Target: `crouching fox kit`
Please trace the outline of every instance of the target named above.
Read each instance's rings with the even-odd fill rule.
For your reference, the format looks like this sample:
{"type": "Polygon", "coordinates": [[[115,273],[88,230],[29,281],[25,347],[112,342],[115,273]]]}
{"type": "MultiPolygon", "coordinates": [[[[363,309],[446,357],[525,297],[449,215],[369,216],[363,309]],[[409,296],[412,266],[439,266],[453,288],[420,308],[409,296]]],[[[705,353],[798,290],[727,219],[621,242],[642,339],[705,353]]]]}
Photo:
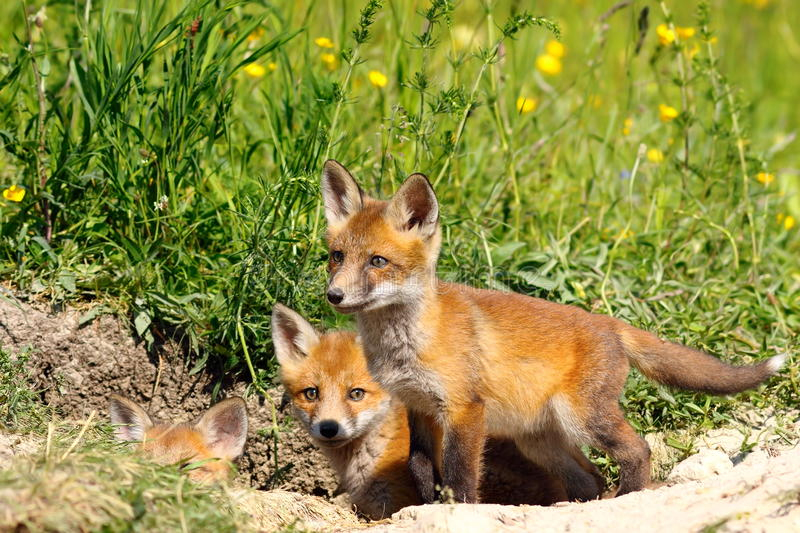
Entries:
{"type": "Polygon", "coordinates": [[[327,298],[338,312],[355,314],[370,372],[381,385],[408,406],[411,446],[409,466],[424,500],[432,501],[437,481],[451,488],[459,501],[476,502],[483,447],[487,436],[512,439],[525,455],[565,481],[570,499],[592,498],[594,480],[569,451],[577,444],[589,444],[607,452],[621,467],[618,495],[644,488],[650,476],[648,445],[625,420],[619,401],[631,363],[647,377],[665,385],[718,394],[730,394],[754,387],[781,368],[786,356],[776,356],[752,366],[733,367],[706,353],[665,341],[611,317],[519,294],[477,289],[438,280],[435,271],[441,243],[438,201],[425,175],[410,175],[389,202],[368,197],[344,167],[332,160],[325,163],[322,181],[329,251],[327,298]]]}
{"type": "MultiPolygon", "coordinates": [[[[343,331],[320,334],[296,312],[277,303],[272,314],[272,335],[282,383],[292,403],[293,412],[331,463],[343,488],[359,513],[376,520],[388,516],[404,507],[422,503],[408,467],[409,433],[405,407],[379,386],[369,373],[366,360],[354,332],[343,331]]],[[[482,500],[495,503],[547,505],[568,498],[563,483],[523,457],[511,442],[493,440],[488,443],[485,455],[487,465],[480,486],[482,500]]],[[[584,457],[578,448],[574,448],[575,459],[591,475],[597,476],[594,495],[600,495],[602,480],[592,464],[584,457]]]]}
{"type": "Polygon", "coordinates": [[[110,395],[109,402],[111,423],[115,425],[115,435],[118,440],[139,442],[142,450],[157,462],[163,464],[180,464],[186,467],[188,477],[198,482],[222,481],[229,477],[231,470],[231,462],[242,454],[247,434],[248,422],[245,404],[241,398],[233,397],[220,401],[205,412],[196,423],[166,424],[156,424],[137,403],[118,395],[110,395]]]}

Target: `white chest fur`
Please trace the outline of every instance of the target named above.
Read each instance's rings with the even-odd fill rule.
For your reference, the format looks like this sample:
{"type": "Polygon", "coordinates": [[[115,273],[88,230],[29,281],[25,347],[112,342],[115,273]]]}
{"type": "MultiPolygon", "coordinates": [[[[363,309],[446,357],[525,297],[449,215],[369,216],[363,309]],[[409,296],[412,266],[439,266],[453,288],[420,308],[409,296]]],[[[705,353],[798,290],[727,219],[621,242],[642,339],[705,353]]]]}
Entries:
{"type": "Polygon", "coordinates": [[[427,341],[418,325],[419,313],[413,306],[392,305],[378,310],[358,314],[358,329],[367,359],[370,372],[379,383],[393,395],[401,399],[405,405],[419,411],[434,415],[441,411],[441,406],[445,399],[445,393],[440,377],[433,371],[423,365],[419,356],[427,341]]]}

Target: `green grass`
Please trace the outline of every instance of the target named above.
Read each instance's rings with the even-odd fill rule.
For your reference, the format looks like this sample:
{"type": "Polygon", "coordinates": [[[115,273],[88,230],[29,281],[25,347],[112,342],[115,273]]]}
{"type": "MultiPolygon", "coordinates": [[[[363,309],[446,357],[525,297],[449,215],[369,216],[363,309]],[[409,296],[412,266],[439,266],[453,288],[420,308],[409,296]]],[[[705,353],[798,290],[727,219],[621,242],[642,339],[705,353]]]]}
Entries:
{"type": "Polygon", "coordinates": [[[36,390],[31,386],[26,365],[30,356],[29,352],[21,352],[13,356],[0,347],[0,428],[16,432],[26,432],[40,430],[43,425],[48,414],[40,403],[36,390]]]}
{"type": "Polygon", "coordinates": [[[700,394],[665,392],[633,375],[624,400],[632,421],[641,431],[719,424],[742,402],[785,407],[798,399],[797,332],[800,325],[800,226],[790,227],[788,216],[800,221],[800,187],[794,137],[800,123],[800,109],[791,102],[800,88],[796,69],[800,7],[789,0],[768,2],[764,9],[740,0],[714,0],[703,10],[694,2],[635,2],[605,17],[613,2],[541,1],[533,8],[558,24],[566,50],[560,75],[544,76],[534,65],[556,29],[543,20],[511,16],[512,3],[390,2],[361,18],[362,5],[345,2],[181,2],[141,1],[52,4],[40,29],[33,20],[27,30],[22,5],[12,2],[0,8],[6,24],[0,31],[0,184],[26,187],[25,200],[1,204],[0,271],[12,287],[58,301],[97,300],[130,318],[134,331],[150,343],[162,335],[184,335],[194,349],[195,369],[211,366],[247,375],[248,357],[259,380],[268,383],[274,372],[268,317],[276,300],[329,327],[349,325],[323,302],[325,252],[319,192],[319,172],[326,156],[343,161],[371,194],[389,195],[413,171],[430,175],[441,201],[444,230],[441,276],[480,286],[507,288],[614,315],[659,334],[744,364],[784,350],[792,355],[787,370],[763,390],[713,402],[700,394]],[[655,26],[672,23],[697,30],[686,41],[660,46],[655,26]],[[659,121],[658,104],[669,104],[681,113],[671,122],[659,121]],[[517,97],[537,99],[535,112],[518,113],[517,97]],[[640,52],[636,51],[642,8],[650,9],[640,52]],[[386,87],[373,87],[367,74],[374,69],[387,75],[386,87]],[[776,176],[768,185],[755,178],[760,171],[776,176]],[[37,94],[36,70],[44,77],[44,94],[37,94]],[[647,149],[662,152],[662,162],[648,160],[647,149]],[[327,36],[335,46],[327,50],[314,41],[327,36]],[[634,119],[627,135],[622,132],[626,118],[634,119]]]}

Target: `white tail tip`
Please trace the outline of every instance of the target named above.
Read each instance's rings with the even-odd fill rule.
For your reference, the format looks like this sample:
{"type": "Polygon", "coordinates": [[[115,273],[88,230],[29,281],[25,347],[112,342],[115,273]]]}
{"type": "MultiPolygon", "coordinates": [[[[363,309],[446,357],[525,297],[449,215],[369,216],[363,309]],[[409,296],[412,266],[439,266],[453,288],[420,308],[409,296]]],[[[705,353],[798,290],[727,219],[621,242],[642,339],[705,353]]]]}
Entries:
{"type": "Polygon", "coordinates": [[[788,353],[784,353],[772,357],[767,361],[767,366],[771,373],[775,373],[780,370],[785,363],[788,357],[788,353]]]}

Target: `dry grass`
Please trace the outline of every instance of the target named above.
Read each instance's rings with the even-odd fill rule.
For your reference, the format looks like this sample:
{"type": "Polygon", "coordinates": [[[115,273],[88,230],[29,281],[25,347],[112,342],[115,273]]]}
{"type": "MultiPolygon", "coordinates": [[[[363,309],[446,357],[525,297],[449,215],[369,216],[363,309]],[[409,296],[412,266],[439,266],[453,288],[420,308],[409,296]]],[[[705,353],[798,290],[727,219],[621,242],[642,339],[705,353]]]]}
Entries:
{"type": "Polygon", "coordinates": [[[192,483],[175,467],[157,465],[124,446],[114,443],[106,426],[95,418],[81,422],[51,421],[46,436],[0,434],[0,458],[8,458],[0,464],[0,495],[0,531],[223,531],[327,530],[335,528],[357,527],[359,523],[354,514],[320,498],[283,491],[260,491],[223,485],[205,486],[192,483]],[[23,443],[25,453],[15,453],[13,448],[23,443]]]}
{"type": "Polygon", "coordinates": [[[38,438],[38,449],[30,455],[16,456],[8,469],[0,472],[0,530],[59,531],[85,531],[101,529],[112,531],[133,530],[198,530],[235,531],[244,523],[244,515],[235,512],[220,494],[220,489],[192,484],[175,467],[161,467],[112,442],[108,429],[91,419],[80,424],[54,420],[49,424],[47,436],[38,438]]]}

